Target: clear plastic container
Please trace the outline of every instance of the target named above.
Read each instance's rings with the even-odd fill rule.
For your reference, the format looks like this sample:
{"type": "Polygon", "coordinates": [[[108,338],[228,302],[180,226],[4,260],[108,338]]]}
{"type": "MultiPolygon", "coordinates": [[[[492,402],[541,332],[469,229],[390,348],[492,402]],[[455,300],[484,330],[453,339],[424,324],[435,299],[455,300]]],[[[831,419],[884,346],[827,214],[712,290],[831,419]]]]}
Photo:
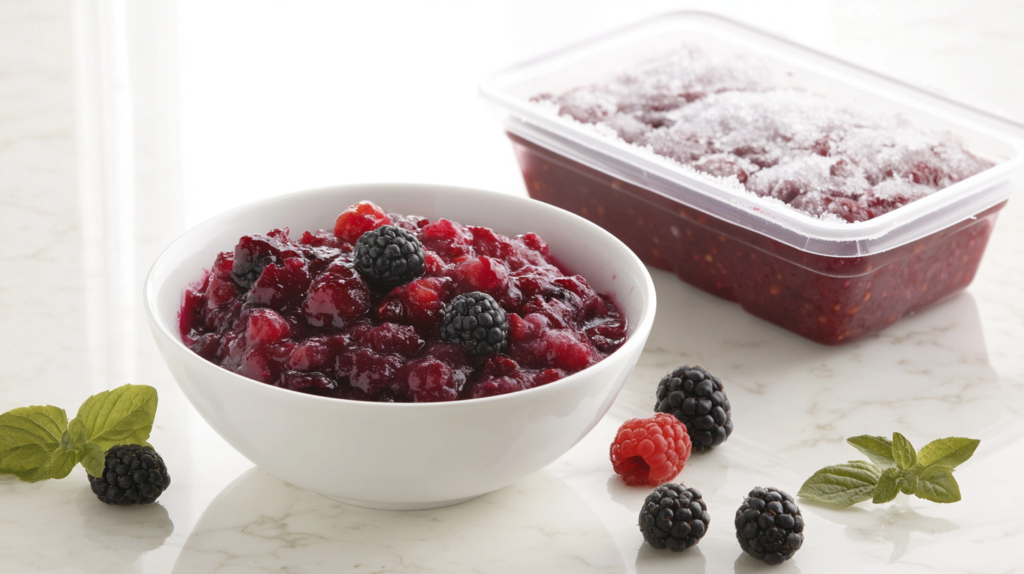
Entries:
{"type": "Polygon", "coordinates": [[[906,314],[928,306],[966,287],[975,275],[998,212],[1010,195],[1024,184],[1024,126],[715,15],[696,12],[675,12],[647,20],[496,72],[481,84],[481,94],[501,118],[514,146],[530,195],[588,218],[618,236],[649,265],[674,271],[681,279],[725,299],[739,302],[746,311],[822,344],[841,344],[878,331],[906,314]],[[960,137],[969,151],[995,163],[994,167],[871,220],[850,223],[822,220],[698,175],[668,159],[637,148],[530,102],[530,98],[542,93],[561,93],[576,87],[613,78],[636,63],[678,46],[679,39],[752,52],[790,75],[801,88],[858,105],[901,114],[916,125],[946,130],[960,137]]]}

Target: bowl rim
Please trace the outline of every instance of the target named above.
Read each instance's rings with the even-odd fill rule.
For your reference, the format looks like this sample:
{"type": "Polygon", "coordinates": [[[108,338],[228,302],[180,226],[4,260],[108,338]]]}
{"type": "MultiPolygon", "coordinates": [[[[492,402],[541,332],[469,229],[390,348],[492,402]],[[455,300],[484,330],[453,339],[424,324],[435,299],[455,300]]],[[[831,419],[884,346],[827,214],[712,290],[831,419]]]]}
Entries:
{"type": "Polygon", "coordinates": [[[154,336],[166,338],[179,351],[185,353],[220,376],[227,375],[235,383],[242,383],[282,393],[281,399],[318,401],[323,404],[358,405],[362,408],[397,409],[458,409],[503,401],[525,400],[573,383],[610,367],[612,356],[625,356],[643,351],[636,348],[645,344],[647,337],[641,334],[650,332],[656,315],[657,301],[656,290],[648,269],[634,252],[614,235],[588,220],[566,210],[525,196],[469,187],[436,184],[369,182],[334,185],[289,192],[239,205],[217,214],[183,231],[161,251],[150,267],[143,284],[143,305],[154,336]],[[247,211],[267,205],[292,200],[300,196],[356,190],[365,191],[367,195],[386,190],[426,193],[447,192],[451,191],[499,197],[553,213],[576,222],[591,232],[605,236],[623,249],[627,263],[635,265],[640,270],[641,281],[639,285],[647,294],[647,301],[632,333],[620,347],[599,362],[546,385],[494,396],[435,402],[392,403],[327,397],[299,392],[256,381],[203,359],[182,342],[179,333],[173,331],[161,320],[156,308],[156,293],[159,287],[155,283],[154,272],[162,265],[169,265],[164,259],[190,235],[221,224],[247,211]]]}

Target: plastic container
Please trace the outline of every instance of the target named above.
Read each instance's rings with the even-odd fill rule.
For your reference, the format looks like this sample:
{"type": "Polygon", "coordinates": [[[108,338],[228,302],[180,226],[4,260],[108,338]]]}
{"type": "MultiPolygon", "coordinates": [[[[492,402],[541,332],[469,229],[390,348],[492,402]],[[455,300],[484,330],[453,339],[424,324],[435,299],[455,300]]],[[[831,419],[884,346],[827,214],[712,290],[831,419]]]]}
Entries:
{"type": "Polygon", "coordinates": [[[618,236],[649,265],[675,272],[681,279],[722,298],[739,302],[746,311],[821,344],[840,344],[861,338],[967,287],[975,275],[996,218],[1007,198],[1024,183],[1024,126],[715,15],[696,12],[675,12],[647,20],[496,72],[481,83],[481,94],[503,121],[513,145],[531,196],[586,217],[618,236]],[[637,148],[530,102],[537,93],[558,94],[579,86],[613,78],[640,60],[663,54],[682,39],[752,52],[787,73],[804,89],[860,105],[901,114],[915,124],[947,130],[960,137],[969,151],[995,163],[994,167],[874,219],[853,223],[825,221],[698,175],[668,159],[637,148]]]}

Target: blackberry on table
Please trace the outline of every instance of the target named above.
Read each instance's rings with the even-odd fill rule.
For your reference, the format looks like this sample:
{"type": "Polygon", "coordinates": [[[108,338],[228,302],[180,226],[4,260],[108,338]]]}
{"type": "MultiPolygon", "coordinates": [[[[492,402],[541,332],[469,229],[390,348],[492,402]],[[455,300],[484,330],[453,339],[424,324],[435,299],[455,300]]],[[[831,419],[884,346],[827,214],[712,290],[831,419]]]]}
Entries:
{"type": "Polygon", "coordinates": [[[735,523],[739,544],[745,552],[769,565],[777,565],[791,558],[804,542],[804,521],[800,511],[792,496],[773,487],[756,487],[749,494],[736,512],[735,523]]]}
{"type": "Polygon", "coordinates": [[[170,485],[171,480],[162,457],[151,447],[132,444],[111,447],[106,454],[103,475],[99,477],[88,475],[92,491],[103,503],[122,506],[153,503],[170,485]]]}
{"type": "Polygon", "coordinates": [[[508,345],[508,323],[506,314],[499,304],[488,294],[481,292],[471,292],[456,296],[445,308],[440,337],[442,341],[458,343],[466,347],[473,355],[486,355],[503,351],[508,345]]]}
{"type": "Polygon", "coordinates": [[[707,531],[711,520],[700,491],[680,484],[668,483],[655,488],[646,498],[639,516],[639,527],[646,541],[655,548],[680,552],[697,544],[707,531]]]}
{"type": "Polygon", "coordinates": [[[660,381],[657,389],[655,411],[671,414],[684,424],[691,439],[693,450],[698,453],[708,451],[724,443],[733,431],[733,423],[731,417],[731,406],[725,392],[721,380],[700,367],[682,366],[666,376],[660,381]]]}
{"type": "Polygon", "coordinates": [[[409,282],[423,275],[425,266],[425,254],[419,240],[409,231],[390,225],[384,225],[363,234],[356,242],[354,258],[355,267],[369,285],[379,288],[392,288],[409,282]]]}

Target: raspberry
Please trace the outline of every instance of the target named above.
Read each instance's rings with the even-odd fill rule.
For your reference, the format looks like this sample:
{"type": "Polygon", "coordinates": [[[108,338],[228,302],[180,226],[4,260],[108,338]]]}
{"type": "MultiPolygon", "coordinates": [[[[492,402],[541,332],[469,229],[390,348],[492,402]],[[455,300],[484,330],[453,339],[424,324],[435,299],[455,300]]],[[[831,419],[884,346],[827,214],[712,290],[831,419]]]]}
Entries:
{"type": "Polygon", "coordinates": [[[482,257],[469,259],[458,264],[455,270],[455,277],[464,291],[480,291],[493,295],[497,295],[508,289],[508,271],[503,263],[493,258],[484,256],[482,257]]]}
{"type": "Polygon", "coordinates": [[[436,359],[428,357],[406,365],[406,369],[408,373],[407,380],[410,394],[415,402],[436,402],[456,400],[463,384],[465,383],[465,376],[461,372],[453,370],[450,366],[436,359]]]}
{"type": "Polygon", "coordinates": [[[691,443],[684,426],[672,416],[663,413],[659,413],[647,419],[629,419],[619,429],[610,449],[610,457],[614,471],[622,476],[626,484],[632,486],[650,485],[657,486],[674,478],[683,468],[691,452],[691,443]]]}
{"type": "Polygon", "coordinates": [[[293,257],[287,259],[280,265],[273,263],[267,264],[255,282],[246,299],[247,303],[255,305],[265,305],[279,310],[300,305],[312,281],[304,258],[293,257]]]}
{"type": "Polygon", "coordinates": [[[411,356],[417,353],[425,344],[412,327],[388,322],[374,327],[361,336],[360,342],[367,344],[370,348],[379,353],[391,353],[406,356],[411,356]]]}
{"type": "Polygon", "coordinates": [[[302,306],[302,310],[310,324],[317,327],[344,328],[347,319],[353,319],[363,315],[368,311],[370,303],[369,288],[360,275],[344,264],[339,263],[331,265],[326,272],[314,281],[302,306]]]}
{"type": "Polygon", "coordinates": [[[247,327],[247,338],[250,346],[273,343],[291,336],[291,329],[287,321],[279,314],[271,309],[261,308],[252,311],[249,317],[247,327]]]}
{"type": "Polygon", "coordinates": [[[361,201],[351,206],[339,215],[335,222],[334,235],[346,243],[354,243],[365,233],[381,226],[391,224],[391,220],[381,208],[369,201],[361,201]]]}

